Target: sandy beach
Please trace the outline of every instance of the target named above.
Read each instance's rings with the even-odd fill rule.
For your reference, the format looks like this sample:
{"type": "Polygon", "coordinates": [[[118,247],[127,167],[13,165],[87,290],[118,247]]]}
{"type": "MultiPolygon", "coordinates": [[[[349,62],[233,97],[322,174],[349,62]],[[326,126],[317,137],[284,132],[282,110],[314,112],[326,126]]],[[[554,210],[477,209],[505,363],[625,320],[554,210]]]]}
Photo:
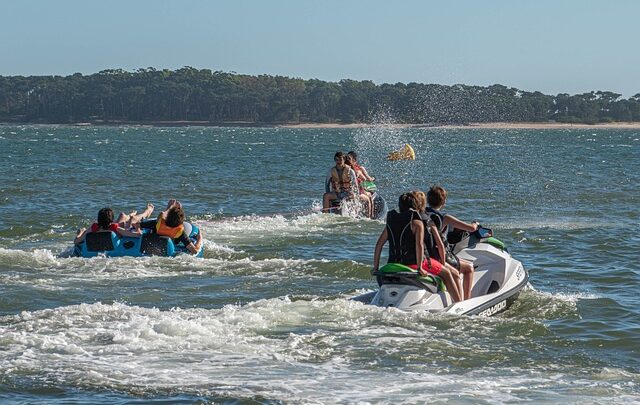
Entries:
{"type": "Polygon", "coordinates": [[[516,123],[510,122],[493,122],[491,123],[472,123],[465,125],[440,125],[418,124],[372,124],[358,123],[354,124],[318,123],[312,123],[290,124],[276,125],[276,127],[291,128],[360,128],[386,126],[396,128],[450,128],[471,129],[475,128],[484,129],[569,129],[573,128],[578,129],[595,129],[599,128],[608,129],[640,129],[640,122],[622,122],[610,123],[588,124],[554,123],[556,122],[541,123],[537,122],[520,122],[516,123]]]}

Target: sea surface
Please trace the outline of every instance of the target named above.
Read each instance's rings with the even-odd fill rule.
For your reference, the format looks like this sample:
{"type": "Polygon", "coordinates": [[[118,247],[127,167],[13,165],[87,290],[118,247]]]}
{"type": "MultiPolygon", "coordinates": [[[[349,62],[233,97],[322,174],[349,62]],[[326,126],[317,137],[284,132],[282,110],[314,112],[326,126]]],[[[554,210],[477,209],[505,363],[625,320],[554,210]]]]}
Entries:
{"type": "Polygon", "coordinates": [[[0,126],[0,403],[94,404],[289,403],[319,404],[436,403],[488,404],[533,403],[640,403],[640,131],[592,128],[525,130],[402,128],[381,126],[357,129],[298,129],[268,128],[0,126]],[[348,298],[377,287],[369,273],[375,241],[384,223],[318,213],[325,177],[336,151],[356,150],[392,208],[401,192],[441,184],[450,192],[446,210],[464,220],[476,219],[493,230],[529,271],[531,286],[507,312],[491,318],[414,313],[365,306],[348,298]],[[160,211],[170,197],[183,201],[188,217],[205,232],[205,258],[76,258],[69,255],[76,229],[90,224],[104,205],[119,211],[142,210],[149,201],[160,211]],[[384,157],[408,141],[418,153],[415,161],[388,162],[384,157]]]}

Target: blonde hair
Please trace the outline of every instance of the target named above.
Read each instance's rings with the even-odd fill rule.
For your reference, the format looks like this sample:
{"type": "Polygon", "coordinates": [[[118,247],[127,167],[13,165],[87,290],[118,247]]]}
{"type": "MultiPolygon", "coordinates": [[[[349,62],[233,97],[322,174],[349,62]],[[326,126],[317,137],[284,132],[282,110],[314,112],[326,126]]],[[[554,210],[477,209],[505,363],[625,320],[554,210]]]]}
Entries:
{"type": "Polygon", "coordinates": [[[411,191],[414,196],[414,202],[413,207],[416,211],[420,212],[424,212],[426,210],[427,200],[425,193],[421,191],[415,190],[417,191],[411,191]]]}

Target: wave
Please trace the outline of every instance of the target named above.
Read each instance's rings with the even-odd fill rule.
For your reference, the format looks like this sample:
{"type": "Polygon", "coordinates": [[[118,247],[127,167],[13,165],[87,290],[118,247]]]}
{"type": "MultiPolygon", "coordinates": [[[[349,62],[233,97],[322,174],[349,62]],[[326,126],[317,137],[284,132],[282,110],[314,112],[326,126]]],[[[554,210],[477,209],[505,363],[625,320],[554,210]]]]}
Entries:
{"type": "MultiPolygon", "coordinates": [[[[295,300],[284,297],[256,301],[243,306],[229,305],[219,309],[174,309],[165,311],[122,304],[82,304],[0,317],[0,361],[3,365],[3,382],[10,382],[13,375],[36,382],[90,389],[123,391],[136,395],[176,392],[199,395],[220,395],[245,398],[259,397],[291,402],[375,402],[389,400],[391,394],[397,402],[446,400],[455,391],[458,399],[495,402],[515,401],[530,398],[528,388],[548,385],[565,386],[568,392],[581,398],[628,397],[636,394],[634,386],[639,377],[637,373],[604,371],[602,367],[574,359],[556,359],[553,353],[538,350],[538,343],[520,340],[517,346],[509,343],[514,330],[532,326],[508,319],[455,317],[368,307],[345,299],[319,300],[295,300]],[[393,392],[389,391],[389,372],[403,376],[393,380],[393,392]]],[[[556,390],[555,398],[564,398],[564,390],[556,390]]]]}
{"type": "Polygon", "coordinates": [[[583,219],[573,219],[569,218],[556,220],[557,219],[542,218],[534,220],[521,220],[514,222],[497,222],[489,224],[495,230],[519,230],[530,229],[528,230],[539,229],[568,230],[578,230],[597,229],[610,227],[614,227],[610,222],[598,221],[591,219],[587,220],[583,219]]]}
{"type": "MultiPolygon", "coordinates": [[[[296,277],[305,278],[332,276],[353,277],[359,279],[368,267],[352,262],[338,261],[334,262],[324,259],[299,259],[236,257],[236,251],[231,255],[200,258],[184,255],[173,258],[159,257],[120,257],[116,258],[100,257],[91,258],[61,257],[46,249],[26,251],[0,248],[0,264],[4,270],[0,275],[0,283],[5,285],[26,286],[46,290],[62,290],[75,287],[78,283],[90,285],[123,280],[181,277],[207,274],[225,277],[259,276],[264,280],[296,277]]],[[[229,248],[223,248],[223,252],[227,252],[229,248]]]]}

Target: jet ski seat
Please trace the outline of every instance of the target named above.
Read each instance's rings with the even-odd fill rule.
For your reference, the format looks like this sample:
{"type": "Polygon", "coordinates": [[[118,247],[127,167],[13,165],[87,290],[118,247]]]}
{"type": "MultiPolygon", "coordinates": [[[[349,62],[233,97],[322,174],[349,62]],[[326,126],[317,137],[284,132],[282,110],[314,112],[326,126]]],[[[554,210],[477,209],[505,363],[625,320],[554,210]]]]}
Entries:
{"type": "Polygon", "coordinates": [[[417,270],[414,270],[407,266],[397,263],[387,263],[374,274],[377,276],[379,284],[408,284],[423,288],[433,293],[437,293],[439,291],[446,291],[444,283],[440,277],[434,275],[420,276],[417,270]]]}

